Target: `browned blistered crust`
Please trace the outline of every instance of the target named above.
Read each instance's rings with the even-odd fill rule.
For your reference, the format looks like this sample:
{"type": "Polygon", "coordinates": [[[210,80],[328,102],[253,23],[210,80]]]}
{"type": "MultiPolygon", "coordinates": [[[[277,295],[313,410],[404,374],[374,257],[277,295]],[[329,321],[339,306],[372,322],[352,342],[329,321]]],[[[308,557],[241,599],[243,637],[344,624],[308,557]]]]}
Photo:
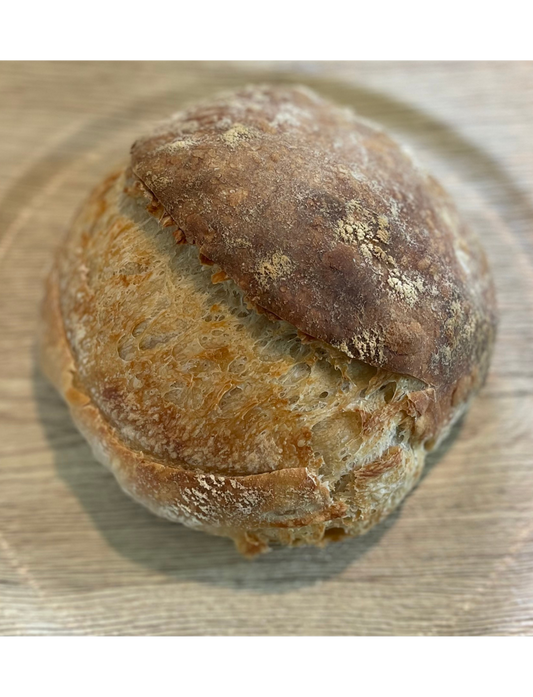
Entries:
{"type": "Polygon", "coordinates": [[[352,481],[351,504],[359,507],[355,515],[346,517],[349,507],[340,495],[335,501],[328,486],[321,483],[319,477],[305,468],[290,468],[257,475],[229,477],[187,469],[186,463],[176,462],[166,464],[126,445],[79,383],[79,375],[65,333],[60,304],[57,267],[54,267],[47,281],[40,336],[40,358],[43,371],[67,402],[74,422],[92,447],[95,457],[111,471],[125,492],[159,516],[213,534],[231,537],[241,552],[250,557],[269,550],[269,543],[296,544],[322,544],[340,539],[345,536],[363,533],[393,510],[421,475],[423,456],[414,459],[414,468],[398,446],[389,448],[382,457],[356,473],[352,481]],[[389,487],[388,495],[376,501],[376,491],[389,487]],[[389,483],[386,476],[390,471],[394,475],[389,483]]]}
{"type": "Polygon", "coordinates": [[[437,184],[415,167],[397,145],[374,128],[302,89],[255,88],[183,113],[133,148],[132,164],[104,180],[81,209],[57,257],[44,300],[40,355],[43,369],[68,403],[73,419],[102,463],[109,467],[124,490],[156,514],[200,530],[233,538],[241,552],[250,556],[276,545],[320,544],[365,532],[398,505],[420,477],[425,456],[463,411],[486,375],[494,334],[494,296],[484,255],[437,184]]]}
{"type": "Polygon", "coordinates": [[[450,418],[455,405],[482,384],[488,369],[496,322],[494,290],[484,254],[477,240],[465,227],[448,195],[388,135],[348,110],[336,107],[304,88],[268,87],[247,88],[176,114],[153,133],[137,141],[132,148],[132,169],[175,221],[187,241],[196,244],[203,255],[217,263],[245,292],[250,301],[296,326],[300,330],[374,366],[413,376],[435,388],[435,397],[425,416],[427,433],[434,436],[450,418]]]}
{"type": "Polygon", "coordinates": [[[245,531],[273,524],[280,527],[302,526],[342,516],[346,509],[344,505],[333,503],[326,487],[322,486],[317,477],[303,468],[281,470],[272,473],[240,477],[227,477],[190,471],[177,463],[167,466],[125,446],[88,396],[76,383],[77,371],[63,329],[58,292],[57,273],[55,268],[48,280],[45,300],[43,330],[41,337],[41,357],[43,370],[68,403],[74,421],[92,447],[96,458],[111,470],[125,491],[159,515],[210,532],[234,535],[238,541],[245,531]]]}

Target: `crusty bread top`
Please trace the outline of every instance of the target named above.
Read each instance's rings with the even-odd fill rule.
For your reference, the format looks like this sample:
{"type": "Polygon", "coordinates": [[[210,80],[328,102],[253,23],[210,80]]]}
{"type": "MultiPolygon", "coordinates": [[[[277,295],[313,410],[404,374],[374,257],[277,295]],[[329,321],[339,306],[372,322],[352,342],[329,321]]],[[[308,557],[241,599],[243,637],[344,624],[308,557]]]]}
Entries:
{"type": "Polygon", "coordinates": [[[177,114],[132,146],[132,171],[155,196],[189,242],[197,245],[201,254],[219,265],[243,290],[250,301],[310,335],[376,367],[416,377],[437,390],[435,422],[446,421],[453,408],[482,383],[488,367],[496,323],[494,290],[485,257],[477,240],[462,223],[451,200],[434,179],[415,165],[405,151],[379,129],[354,115],[350,110],[333,106],[305,88],[253,87],[196,106],[177,114]]]}

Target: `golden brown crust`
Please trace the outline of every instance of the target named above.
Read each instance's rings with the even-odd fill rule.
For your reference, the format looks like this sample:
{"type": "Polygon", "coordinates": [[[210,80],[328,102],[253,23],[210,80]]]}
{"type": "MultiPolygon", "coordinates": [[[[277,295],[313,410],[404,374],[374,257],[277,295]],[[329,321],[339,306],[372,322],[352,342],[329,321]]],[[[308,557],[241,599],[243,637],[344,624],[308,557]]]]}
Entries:
{"type": "Polygon", "coordinates": [[[302,330],[371,365],[418,378],[436,389],[436,397],[426,414],[427,432],[435,435],[451,417],[455,404],[483,383],[488,367],[496,323],[494,290],[483,251],[461,221],[452,202],[436,181],[418,168],[404,150],[377,128],[303,88],[253,87],[180,112],[153,133],[137,141],[132,148],[132,168],[173,219],[188,242],[196,244],[204,256],[214,261],[242,288],[252,302],[302,330]]]}
{"type": "Polygon", "coordinates": [[[189,470],[181,463],[163,464],[127,446],[80,385],[78,372],[65,333],[60,307],[58,272],[55,266],[47,280],[42,307],[39,354],[42,370],[67,402],[73,421],[89,443],[97,460],[112,472],[123,490],[158,516],[213,534],[232,538],[240,552],[249,557],[269,550],[272,543],[289,545],[308,544],[322,544],[365,532],[391,512],[418,480],[422,469],[423,456],[411,463],[397,447],[389,449],[384,456],[359,473],[351,485],[352,491],[346,492],[359,510],[356,518],[344,517],[349,507],[341,497],[334,501],[327,486],[321,484],[318,477],[304,468],[287,469],[260,475],[229,477],[189,470]]]}
{"type": "MultiPolygon", "coordinates": [[[[40,336],[40,356],[42,370],[62,395],[69,406],[73,420],[92,448],[97,459],[112,471],[122,488],[138,501],[162,517],[216,534],[229,535],[241,543],[246,531],[265,527],[284,528],[305,526],[341,517],[346,512],[346,505],[333,502],[328,490],[317,477],[305,468],[286,469],[264,474],[236,477],[229,477],[188,470],[177,463],[167,466],[125,445],[86,393],[76,384],[77,371],[65,334],[60,309],[57,268],[48,277],[43,305],[43,318],[40,336]]],[[[252,553],[264,550],[264,545],[253,545],[252,553]]]]}

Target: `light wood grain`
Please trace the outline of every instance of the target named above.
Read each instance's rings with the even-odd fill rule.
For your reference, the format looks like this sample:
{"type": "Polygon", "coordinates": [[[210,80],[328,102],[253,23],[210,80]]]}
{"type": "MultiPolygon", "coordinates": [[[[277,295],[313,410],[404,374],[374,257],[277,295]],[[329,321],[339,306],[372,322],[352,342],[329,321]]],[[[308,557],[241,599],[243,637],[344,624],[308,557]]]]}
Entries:
{"type": "Polygon", "coordinates": [[[0,73],[0,634],[533,634],[533,137],[533,69],[529,63],[330,63],[324,64],[2,63],[0,73]],[[428,464],[422,481],[398,512],[365,537],[321,549],[278,550],[251,563],[240,558],[228,540],[213,538],[157,519],[123,495],[111,476],[97,463],[70,421],[66,407],[36,369],[34,350],[38,305],[52,252],[76,208],[91,186],[127,154],[130,143],[151,122],[197,97],[227,86],[265,80],[301,81],[381,122],[418,152],[419,159],[441,179],[485,242],[495,274],[502,318],[492,372],[487,385],[462,424],[428,464]]]}

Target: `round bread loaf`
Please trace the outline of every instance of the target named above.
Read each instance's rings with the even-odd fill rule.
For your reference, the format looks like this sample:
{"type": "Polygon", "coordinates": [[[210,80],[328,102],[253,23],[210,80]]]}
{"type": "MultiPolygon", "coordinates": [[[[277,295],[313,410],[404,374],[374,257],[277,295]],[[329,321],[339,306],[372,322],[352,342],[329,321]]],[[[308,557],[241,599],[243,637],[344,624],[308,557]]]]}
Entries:
{"type": "Polygon", "coordinates": [[[230,93],[180,112],[133,145],[129,162],[98,187],[78,213],[49,277],[43,309],[41,352],[43,369],[67,401],[75,423],[126,492],[160,516],[214,534],[232,537],[242,553],[251,556],[274,545],[320,544],[367,531],[398,505],[420,477],[426,453],[434,448],[465,409],[487,374],[496,328],[495,293],[484,253],[440,185],[413,162],[407,153],[379,128],[301,87],[260,87],[230,93]]]}

